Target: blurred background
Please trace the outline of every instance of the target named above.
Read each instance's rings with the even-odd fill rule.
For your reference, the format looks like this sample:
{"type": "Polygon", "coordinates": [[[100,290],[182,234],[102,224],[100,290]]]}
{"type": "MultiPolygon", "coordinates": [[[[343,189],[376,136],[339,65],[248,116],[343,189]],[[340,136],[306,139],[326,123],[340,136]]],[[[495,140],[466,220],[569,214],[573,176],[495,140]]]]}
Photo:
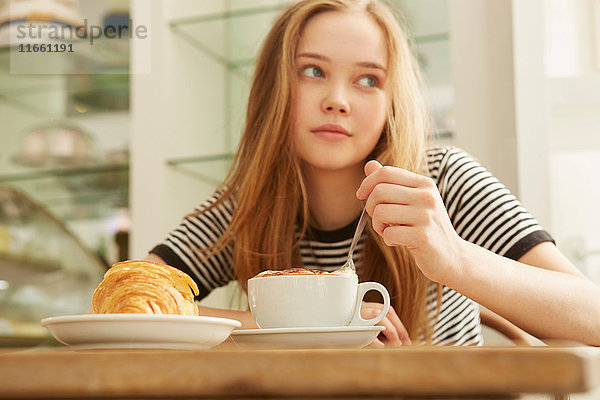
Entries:
{"type": "MultiPolygon", "coordinates": [[[[37,321],[46,316],[88,311],[92,292],[108,266],[117,261],[144,257],[185,215],[211,194],[225,175],[240,135],[254,58],[269,26],[289,0],[0,0],[0,336],[6,343],[45,341],[46,334],[37,321]],[[65,64],[63,73],[21,74],[10,61],[19,48],[5,40],[14,20],[30,21],[33,17],[62,25],[76,17],[98,26],[121,24],[147,27],[148,35],[144,40],[112,39],[97,40],[89,53],[76,55],[65,64]]],[[[429,86],[428,93],[437,125],[432,140],[467,150],[504,182],[555,238],[559,247],[585,274],[600,284],[600,187],[596,172],[600,170],[600,0],[393,0],[406,17],[404,24],[414,38],[415,48],[429,86]]],[[[233,286],[212,293],[203,303],[215,306],[231,306],[233,286]]],[[[43,67],[48,56],[37,59],[43,67]]]]}

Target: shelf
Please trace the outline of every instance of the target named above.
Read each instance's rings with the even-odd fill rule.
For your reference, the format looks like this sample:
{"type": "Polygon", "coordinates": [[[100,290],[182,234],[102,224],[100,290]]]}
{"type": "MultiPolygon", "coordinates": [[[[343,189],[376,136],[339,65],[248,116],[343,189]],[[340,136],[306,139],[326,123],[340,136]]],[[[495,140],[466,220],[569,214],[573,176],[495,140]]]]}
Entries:
{"type": "Polygon", "coordinates": [[[20,334],[10,335],[0,334],[0,347],[10,348],[25,347],[31,347],[43,345],[61,345],[47,332],[41,332],[38,334],[28,334],[30,335],[20,334]]]}
{"type": "Polygon", "coordinates": [[[49,53],[19,53],[18,47],[0,48],[0,105],[4,104],[15,107],[37,117],[41,116],[49,118],[58,116],[73,115],[89,112],[95,113],[129,109],[129,40],[112,40],[104,39],[91,46],[86,41],[76,42],[75,53],[58,55],[49,53]],[[15,61],[14,56],[20,59],[15,61]]]}
{"type": "Polygon", "coordinates": [[[432,140],[437,141],[449,141],[453,139],[454,137],[454,132],[449,131],[445,130],[438,130],[432,134],[432,140]]]}
{"type": "Polygon", "coordinates": [[[181,158],[171,159],[167,160],[167,164],[172,170],[177,171],[198,180],[217,185],[223,182],[231,165],[234,155],[230,153],[221,153],[223,154],[204,155],[181,158]]]}
{"type": "MultiPolygon", "coordinates": [[[[17,257],[11,254],[0,253],[0,264],[2,265],[3,269],[6,268],[17,270],[27,269],[45,273],[52,273],[60,270],[61,266],[59,262],[53,262],[46,260],[42,260],[26,259],[22,257],[17,257]]],[[[3,275],[3,278],[6,278],[6,275],[3,275]]]]}
{"type": "Polygon", "coordinates": [[[231,73],[247,81],[251,79],[254,67],[255,58],[263,39],[275,19],[284,7],[282,4],[274,6],[260,7],[177,19],[170,21],[170,27],[176,35],[190,44],[196,49],[227,69],[231,73]]]}
{"type": "Polygon", "coordinates": [[[129,166],[126,162],[120,164],[98,165],[86,167],[43,169],[22,169],[10,173],[0,174],[0,184],[15,187],[30,195],[50,210],[58,217],[64,220],[99,218],[111,215],[113,209],[128,207],[129,199],[129,166]]]}
{"type": "Polygon", "coordinates": [[[219,21],[256,15],[273,12],[278,12],[286,8],[288,4],[278,4],[276,5],[266,6],[223,11],[223,12],[205,14],[200,16],[195,16],[173,19],[170,23],[171,27],[176,27],[199,23],[219,21]]]}
{"type": "Polygon", "coordinates": [[[100,165],[86,167],[66,168],[68,167],[60,168],[32,170],[23,170],[19,172],[4,174],[0,174],[0,183],[31,180],[52,177],[68,177],[88,175],[95,175],[104,173],[127,172],[129,168],[128,164],[124,163],[122,164],[100,165]]]}
{"type": "Polygon", "coordinates": [[[56,273],[61,271],[62,266],[59,260],[54,260],[50,262],[43,260],[32,260],[5,254],[0,254],[0,269],[2,272],[2,280],[16,284],[38,284],[42,283],[47,275],[56,273]]]}

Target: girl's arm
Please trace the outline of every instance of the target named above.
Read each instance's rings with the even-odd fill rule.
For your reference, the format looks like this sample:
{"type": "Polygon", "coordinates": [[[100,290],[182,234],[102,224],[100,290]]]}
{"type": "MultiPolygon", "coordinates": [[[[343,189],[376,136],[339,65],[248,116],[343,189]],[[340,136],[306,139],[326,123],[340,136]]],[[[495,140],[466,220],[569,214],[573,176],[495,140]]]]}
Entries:
{"type": "MultiPolygon", "coordinates": [[[[240,321],[243,325],[238,329],[251,329],[258,328],[250,311],[241,311],[198,306],[200,315],[205,316],[227,318],[240,321]]],[[[161,264],[166,264],[166,262],[159,256],[153,253],[149,253],[145,260],[161,264]]]]}
{"type": "Polygon", "coordinates": [[[517,261],[500,256],[471,243],[464,242],[462,254],[457,263],[457,268],[443,278],[443,283],[504,317],[531,334],[542,339],[567,339],[598,346],[600,345],[600,289],[573,267],[551,242],[541,243],[533,248],[517,261]]]}
{"type": "Polygon", "coordinates": [[[552,243],[547,242],[536,245],[517,261],[503,257],[462,239],[453,228],[435,182],[431,179],[399,168],[383,167],[374,160],[365,165],[367,176],[356,194],[359,199],[366,200],[367,211],[371,215],[374,228],[390,246],[403,245],[410,249],[419,267],[428,278],[452,288],[504,317],[528,332],[542,339],[561,339],[574,340],[592,345],[600,345],[600,288],[582,275],[560,252],[552,243]]]}

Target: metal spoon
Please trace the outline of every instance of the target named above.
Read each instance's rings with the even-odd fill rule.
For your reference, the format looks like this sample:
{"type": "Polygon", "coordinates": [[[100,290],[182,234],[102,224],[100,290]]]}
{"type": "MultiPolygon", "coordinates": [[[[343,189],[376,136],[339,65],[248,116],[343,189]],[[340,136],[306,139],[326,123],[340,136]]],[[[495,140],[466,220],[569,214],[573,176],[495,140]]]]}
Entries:
{"type": "Polygon", "coordinates": [[[339,270],[347,269],[351,269],[355,274],[356,270],[352,257],[354,250],[359,240],[366,225],[367,221],[367,212],[363,209],[350,247],[347,260],[344,265],[339,270]]]}

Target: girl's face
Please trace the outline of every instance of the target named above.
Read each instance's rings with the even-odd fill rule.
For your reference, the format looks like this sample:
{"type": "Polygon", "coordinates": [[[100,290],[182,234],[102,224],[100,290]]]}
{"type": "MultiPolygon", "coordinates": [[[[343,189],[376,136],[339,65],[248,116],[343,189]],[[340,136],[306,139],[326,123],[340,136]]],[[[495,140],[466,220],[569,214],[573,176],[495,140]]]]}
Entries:
{"type": "Polygon", "coordinates": [[[361,170],[365,160],[378,142],[385,122],[389,99],[386,89],[388,55],[383,34],[375,22],[363,14],[333,11],[319,14],[309,20],[305,27],[299,43],[295,62],[298,79],[294,108],[294,143],[300,157],[306,163],[318,169],[335,170],[359,166],[361,170]]]}

